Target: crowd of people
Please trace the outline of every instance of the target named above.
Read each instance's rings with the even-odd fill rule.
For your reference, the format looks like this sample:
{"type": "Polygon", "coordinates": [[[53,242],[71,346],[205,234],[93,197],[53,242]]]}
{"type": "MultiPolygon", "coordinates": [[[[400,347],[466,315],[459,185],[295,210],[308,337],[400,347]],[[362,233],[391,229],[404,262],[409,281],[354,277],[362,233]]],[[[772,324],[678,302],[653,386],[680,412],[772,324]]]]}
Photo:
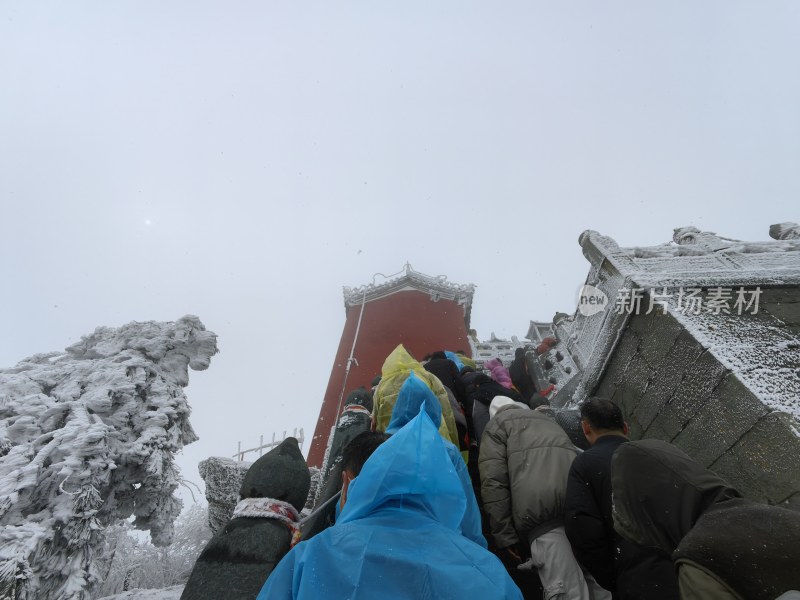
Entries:
{"type": "Polygon", "coordinates": [[[579,406],[581,440],[577,439],[527,374],[523,350],[507,368],[497,358],[480,368],[461,352],[437,351],[418,362],[400,345],[387,358],[371,390],[360,388],[349,395],[331,440],[315,512],[302,524],[300,540],[271,572],[258,599],[379,598],[529,598],[591,600],[774,600],[800,597],[800,512],[744,500],[735,489],[671,444],[657,440],[630,441],[621,407],[604,398],[590,398],[579,406]]]}

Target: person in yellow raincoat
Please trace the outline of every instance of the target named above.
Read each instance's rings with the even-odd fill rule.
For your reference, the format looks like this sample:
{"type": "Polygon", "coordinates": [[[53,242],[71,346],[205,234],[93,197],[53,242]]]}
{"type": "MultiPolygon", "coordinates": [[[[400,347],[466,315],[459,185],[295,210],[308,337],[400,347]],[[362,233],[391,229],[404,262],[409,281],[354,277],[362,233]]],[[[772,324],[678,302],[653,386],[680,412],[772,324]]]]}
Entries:
{"type": "Polygon", "coordinates": [[[430,388],[439,400],[442,410],[442,420],[439,431],[443,438],[448,440],[458,447],[458,434],[450,402],[445,388],[438,378],[424,369],[421,363],[415,360],[401,343],[387,357],[382,368],[382,378],[374,393],[373,402],[373,418],[376,431],[385,431],[389,424],[397,397],[403,384],[412,372],[430,388]]]}

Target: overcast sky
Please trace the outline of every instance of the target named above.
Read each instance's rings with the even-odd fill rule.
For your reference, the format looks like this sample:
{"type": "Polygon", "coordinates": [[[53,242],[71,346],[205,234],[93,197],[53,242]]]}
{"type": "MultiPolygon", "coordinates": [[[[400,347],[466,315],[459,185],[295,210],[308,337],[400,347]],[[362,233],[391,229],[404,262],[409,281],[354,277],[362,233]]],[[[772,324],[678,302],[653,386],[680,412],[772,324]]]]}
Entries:
{"type": "Polygon", "coordinates": [[[477,285],[471,321],[482,338],[526,334],[529,320],[549,320],[556,311],[570,312],[589,267],[576,241],[583,229],[595,229],[625,245],[653,245],[671,240],[673,227],[692,225],[738,239],[765,240],[771,223],[800,219],[800,2],[368,2],[174,1],[2,2],[0,9],[0,367],[11,366],[32,353],[63,349],[100,325],[118,326],[133,320],[174,320],[190,312],[219,335],[220,353],[205,373],[192,373],[188,394],[199,439],[179,460],[187,478],[199,481],[195,463],[208,455],[232,455],[239,440],[248,446],[273,433],[302,426],[310,441],[345,319],[341,287],[370,283],[375,273],[394,274],[408,261],[419,271],[477,285]]]}

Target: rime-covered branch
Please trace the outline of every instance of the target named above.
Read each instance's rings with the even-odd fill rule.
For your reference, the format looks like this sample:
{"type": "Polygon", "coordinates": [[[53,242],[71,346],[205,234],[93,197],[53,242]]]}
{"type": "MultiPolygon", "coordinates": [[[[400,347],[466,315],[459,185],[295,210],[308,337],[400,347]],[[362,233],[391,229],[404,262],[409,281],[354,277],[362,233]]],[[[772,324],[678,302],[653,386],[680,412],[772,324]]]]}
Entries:
{"type": "Polygon", "coordinates": [[[196,316],[186,316],[174,322],[134,322],[119,328],[100,327],[63,353],[38,354],[0,372],[0,597],[19,598],[89,599],[92,587],[103,578],[100,556],[104,542],[104,528],[134,515],[136,527],[150,531],[154,545],[163,545],[171,542],[174,522],[183,503],[173,495],[182,478],[174,462],[174,453],[197,439],[189,421],[190,409],[183,389],[188,383],[188,369],[204,370],[217,350],[215,334],[207,330],[196,316]]]}

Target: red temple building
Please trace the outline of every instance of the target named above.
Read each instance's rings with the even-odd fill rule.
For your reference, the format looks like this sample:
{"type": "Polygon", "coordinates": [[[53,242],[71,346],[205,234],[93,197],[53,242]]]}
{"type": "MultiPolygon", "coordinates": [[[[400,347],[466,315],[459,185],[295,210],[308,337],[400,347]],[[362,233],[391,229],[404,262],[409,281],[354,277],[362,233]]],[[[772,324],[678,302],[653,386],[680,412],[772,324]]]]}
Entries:
{"type": "Polygon", "coordinates": [[[462,351],[468,356],[472,356],[468,333],[472,300],[475,287],[471,284],[459,285],[448,282],[445,276],[432,277],[416,272],[407,263],[402,275],[379,285],[371,284],[356,288],[343,288],[346,319],[307,459],[309,466],[321,467],[330,434],[343,407],[344,400],[349,392],[361,386],[369,388],[373,378],[380,374],[384,360],[398,344],[402,344],[417,360],[436,350],[462,351]]]}

